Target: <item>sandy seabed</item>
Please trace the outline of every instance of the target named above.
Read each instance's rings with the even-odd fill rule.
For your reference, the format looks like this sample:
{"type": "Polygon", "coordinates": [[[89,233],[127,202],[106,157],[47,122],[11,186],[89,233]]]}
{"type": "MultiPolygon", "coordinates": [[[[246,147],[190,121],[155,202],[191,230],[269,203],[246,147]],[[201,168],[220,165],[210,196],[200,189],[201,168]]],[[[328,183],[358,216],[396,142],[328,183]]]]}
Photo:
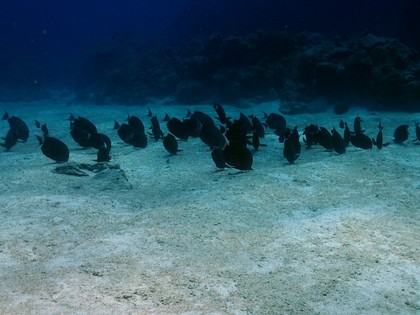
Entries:
{"type": "MultiPolygon", "coordinates": [[[[350,146],[343,156],[319,148],[305,149],[293,166],[282,157],[282,146],[273,133],[268,132],[263,142],[268,145],[254,154],[254,171],[240,172],[233,170],[217,171],[206,146],[198,138],[179,143],[183,152],[169,157],[161,143],[150,140],[147,149],[135,149],[124,144],[112,129],[114,120],[123,121],[128,113],[139,116],[148,127],[147,107],[65,105],[57,101],[51,103],[1,104],[12,114],[20,117],[30,125],[31,135],[27,143],[19,143],[9,152],[0,152],[0,314],[420,314],[420,145],[410,142],[414,137],[414,120],[420,121],[420,114],[379,113],[353,109],[342,117],[351,124],[358,112],[364,120],[363,127],[369,135],[376,136],[378,120],[383,122],[385,139],[391,140],[394,128],[403,123],[410,124],[410,141],[403,145],[392,144],[382,150],[361,150],[350,146]],[[111,164],[118,164],[122,170],[110,177],[91,172],[82,177],[52,173],[57,165],[42,155],[34,135],[39,133],[33,123],[34,118],[47,124],[51,134],[69,144],[71,162],[94,164],[95,150],[80,150],[70,136],[67,118],[69,113],[90,118],[113,142],[111,164]]],[[[286,116],[290,126],[314,122],[332,128],[340,119],[328,112],[323,114],[286,116]]],[[[187,107],[157,105],[151,109],[162,118],[165,111],[174,116],[183,117],[187,107]]],[[[278,112],[278,105],[266,104],[255,108],[242,109],[246,113],[278,112]]],[[[209,105],[188,108],[214,114],[213,108],[209,105]]],[[[230,116],[237,117],[240,109],[225,106],[230,116]]],[[[0,122],[0,133],[5,136],[8,128],[7,122],[0,122]]]]}

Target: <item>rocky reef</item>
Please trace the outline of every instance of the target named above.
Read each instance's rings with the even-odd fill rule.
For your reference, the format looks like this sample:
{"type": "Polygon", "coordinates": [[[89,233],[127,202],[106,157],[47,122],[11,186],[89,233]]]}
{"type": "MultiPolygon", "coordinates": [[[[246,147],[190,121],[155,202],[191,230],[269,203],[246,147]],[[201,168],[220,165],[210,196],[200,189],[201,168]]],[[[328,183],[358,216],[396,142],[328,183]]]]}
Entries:
{"type": "Polygon", "coordinates": [[[84,76],[91,85],[89,92],[81,90],[78,95],[79,99],[96,103],[113,103],[140,104],[158,98],[169,98],[169,102],[185,104],[192,104],[219,101],[239,104],[249,101],[255,103],[279,98],[287,102],[309,102],[321,98],[333,103],[340,101],[365,103],[379,110],[387,110],[396,109],[417,112],[420,108],[420,54],[394,39],[379,37],[366,33],[344,40],[340,38],[328,39],[319,34],[304,34],[290,35],[284,32],[265,32],[261,31],[244,36],[223,37],[217,34],[209,38],[192,40],[179,47],[159,48],[147,45],[121,44],[110,45],[91,54],[83,69],[84,76]]]}
{"type": "MultiPolygon", "coordinates": [[[[147,43],[125,38],[114,38],[92,50],[83,64],[73,77],[72,90],[76,96],[74,101],[98,104],[145,104],[156,99],[166,99],[168,104],[197,104],[219,102],[245,106],[271,100],[280,99],[283,103],[294,104],[293,108],[309,109],[311,103],[321,99],[330,103],[344,102],[364,104],[376,110],[389,110],[420,111],[420,53],[395,39],[380,37],[367,33],[360,34],[351,38],[328,38],[320,34],[291,34],[273,31],[259,31],[245,36],[234,35],[226,36],[216,34],[208,38],[197,38],[171,46],[147,43]]],[[[20,66],[27,63],[8,63],[4,52],[0,57],[4,74],[0,82],[0,98],[12,101],[15,96],[35,99],[51,97],[47,85],[38,83],[39,74],[49,75],[36,67],[20,66]]],[[[47,77],[39,82],[47,82],[47,77]]]]}

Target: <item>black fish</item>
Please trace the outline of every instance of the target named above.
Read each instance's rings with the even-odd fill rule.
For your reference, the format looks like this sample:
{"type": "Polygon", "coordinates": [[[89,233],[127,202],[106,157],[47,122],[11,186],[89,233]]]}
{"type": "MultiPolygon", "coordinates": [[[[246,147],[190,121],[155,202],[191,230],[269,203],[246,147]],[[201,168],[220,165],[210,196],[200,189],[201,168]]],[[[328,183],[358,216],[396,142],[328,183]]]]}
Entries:
{"type": "Polygon", "coordinates": [[[111,141],[109,137],[103,134],[98,133],[94,133],[91,138],[92,146],[97,149],[98,149],[97,155],[97,159],[94,161],[101,162],[106,162],[110,161],[111,141]]]}
{"type": "Polygon", "coordinates": [[[309,126],[307,125],[304,130],[303,135],[305,136],[303,139],[309,149],[312,145],[314,145],[318,143],[317,136],[319,129],[317,125],[311,124],[309,126]]]}
{"type": "Polygon", "coordinates": [[[43,138],[39,136],[36,136],[41,146],[41,150],[44,155],[49,158],[57,162],[67,162],[69,158],[69,149],[68,149],[67,145],[60,140],[56,138],[47,136],[43,138]]]}
{"type": "Polygon", "coordinates": [[[345,125],[343,139],[346,146],[349,145],[350,141],[351,133],[347,123],[345,123],[345,125]]]}
{"type": "Polygon", "coordinates": [[[129,143],[133,135],[133,129],[128,124],[124,123],[120,125],[116,122],[115,121],[114,129],[117,128],[117,133],[121,140],[125,142],[125,143],[129,143]]]}
{"type": "Polygon", "coordinates": [[[344,129],[345,125],[344,121],[341,119],[339,123],[339,127],[342,129],[344,129]]]}
{"type": "MultiPolygon", "coordinates": [[[[188,137],[192,137],[195,138],[200,137],[203,127],[202,123],[197,119],[193,118],[185,118],[182,122],[184,130],[185,130],[188,136],[188,137]]],[[[207,128],[211,128],[215,125],[208,125],[207,128]]]]}
{"type": "Polygon", "coordinates": [[[201,124],[203,128],[211,127],[211,126],[215,125],[214,122],[214,120],[208,115],[200,111],[194,111],[188,118],[193,121],[194,119],[198,120],[201,124]]]}
{"type": "Polygon", "coordinates": [[[97,159],[94,161],[99,162],[109,162],[111,159],[110,155],[110,151],[105,148],[100,148],[97,153],[97,159]]]}
{"type": "Polygon", "coordinates": [[[215,103],[214,106],[213,106],[218,116],[219,117],[215,118],[219,120],[221,124],[226,124],[230,118],[231,117],[227,117],[224,108],[223,109],[222,105],[215,103]]]}
{"type": "Polygon", "coordinates": [[[243,125],[244,122],[240,120],[234,120],[234,122],[229,126],[227,131],[226,132],[226,137],[229,141],[230,145],[234,143],[241,146],[246,147],[247,143],[248,143],[247,134],[247,130],[246,126],[243,125]]]}
{"type": "Polygon", "coordinates": [[[260,138],[255,130],[252,137],[252,141],[251,143],[254,149],[254,150],[258,150],[260,145],[260,138]]]}
{"type": "Polygon", "coordinates": [[[280,143],[284,143],[285,139],[291,134],[291,132],[290,128],[286,127],[283,129],[279,130],[275,130],[275,134],[278,136],[278,140],[280,143]]]}
{"type": "Polygon", "coordinates": [[[75,119],[73,115],[70,119],[70,133],[74,141],[84,148],[88,148],[92,146],[90,139],[90,135],[97,133],[97,129],[95,125],[91,121],[86,118],[79,116],[75,119]]]}
{"type": "Polygon", "coordinates": [[[260,146],[262,146],[264,147],[268,145],[260,143],[260,138],[255,130],[251,138],[251,142],[248,142],[248,144],[252,145],[255,151],[257,151],[258,150],[260,146]]]}
{"type": "Polygon", "coordinates": [[[317,136],[318,143],[322,146],[327,150],[333,150],[333,146],[332,137],[331,133],[324,127],[320,127],[317,136]]]}
{"type": "Polygon", "coordinates": [[[158,120],[156,116],[154,115],[153,115],[150,120],[151,120],[151,127],[153,136],[156,142],[157,141],[164,136],[160,128],[160,125],[158,120]]]}
{"type": "Polygon", "coordinates": [[[74,141],[82,147],[84,148],[88,148],[92,146],[91,144],[90,137],[91,133],[90,133],[81,127],[77,124],[75,124],[76,120],[70,122],[70,133],[74,141]]]}
{"type": "Polygon", "coordinates": [[[289,163],[294,163],[296,159],[297,160],[300,155],[296,152],[296,150],[293,139],[289,136],[284,140],[283,157],[286,158],[289,163]]]}
{"type": "Polygon", "coordinates": [[[265,130],[263,125],[260,121],[256,116],[253,116],[251,120],[253,129],[255,134],[257,134],[259,138],[264,138],[265,136],[265,130]]]}
{"type": "Polygon", "coordinates": [[[39,128],[37,129],[41,128],[41,125],[39,121],[37,120],[35,120],[35,124],[36,128],[39,128]]]}
{"type": "Polygon", "coordinates": [[[229,143],[224,149],[224,155],[226,162],[229,166],[233,167],[239,170],[252,170],[253,158],[251,151],[245,146],[240,145],[233,143],[229,143]]]}
{"type": "Polygon", "coordinates": [[[420,141],[420,126],[418,122],[415,122],[416,138],[414,141],[420,141]]]}
{"type": "Polygon", "coordinates": [[[346,113],[350,109],[350,105],[349,104],[344,102],[340,102],[334,106],[333,113],[336,115],[342,115],[346,113]]]}
{"type": "Polygon", "coordinates": [[[200,136],[201,141],[207,145],[212,149],[220,145],[219,141],[220,142],[222,137],[224,138],[222,134],[220,133],[220,129],[218,128],[214,125],[201,129],[200,136]]]}
{"type": "Polygon", "coordinates": [[[202,128],[200,134],[200,138],[203,143],[209,145],[210,149],[214,149],[216,146],[216,144],[220,137],[221,136],[220,131],[216,126],[212,125],[213,126],[209,126],[206,128],[202,128]]]}
{"type": "Polygon", "coordinates": [[[167,135],[163,137],[163,143],[164,147],[170,154],[174,155],[181,150],[178,149],[178,143],[176,139],[172,134],[168,133],[167,135]]]}
{"type": "Polygon", "coordinates": [[[151,108],[148,108],[148,112],[146,116],[151,118],[153,115],[150,109],[151,108]]]}
{"type": "Polygon", "coordinates": [[[97,129],[94,123],[93,123],[89,120],[86,118],[79,116],[77,116],[79,117],[70,121],[72,121],[75,128],[79,128],[84,130],[90,134],[98,132],[97,131],[97,129]]]}
{"type": "Polygon", "coordinates": [[[382,123],[379,123],[378,128],[379,129],[375,142],[372,138],[372,142],[376,145],[378,149],[382,149],[383,145],[383,134],[382,132],[383,128],[381,124],[382,123]]]}
{"type": "Polygon", "coordinates": [[[401,125],[395,129],[394,134],[394,142],[400,144],[401,144],[408,139],[409,132],[408,131],[409,126],[407,125],[401,125]]]}
{"type": "Polygon", "coordinates": [[[110,153],[111,151],[111,140],[108,136],[101,133],[98,133],[94,134],[94,137],[101,138],[102,141],[101,141],[97,139],[96,142],[96,147],[98,150],[97,156],[96,158],[96,162],[109,162],[111,159],[110,153]]]}
{"type": "Polygon", "coordinates": [[[331,129],[332,137],[333,150],[339,154],[342,154],[346,152],[346,145],[343,138],[335,128],[334,127],[332,131],[331,129]]]}
{"type": "Polygon", "coordinates": [[[365,131],[363,130],[362,130],[361,126],[361,122],[363,122],[360,117],[361,116],[357,116],[356,118],[355,116],[354,123],[354,132],[357,133],[362,133],[365,131]]]}
{"type": "Polygon", "coordinates": [[[21,118],[14,116],[9,116],[8,112],[6,110],[5,113],[2,118],[3,120],[7,120],[9,124],[9,127],[12,128],[16,129],[16,131],[18,135],[18,139],[23,140],[21,141],[26,142],[28,140],[29,136],[29,129],[27,125],[21,118]]]}
{"type": "Polygon", "coordinates": [[[299,127],[295,126],[293,130],[292,130],[290,135],[290,139],[293,143],[296,155],[298,155],[298,157],[301,153],[301,144],[299,139],[300,137],[297,128],[299,127]]]}
{"type": "Polygon", "coordinates": [[[222,169],[227,168],[228,166],[226,163],[224,155],[224,150],[221,148],[217,147],[213,149],[211,155],[212,159],[215,164],[217,168],[222,169]]]}
{"type": "Polygon", "coordinates": [[[286,120],[282,115],[275,113],[270,113],[269,115],[265,114],[266,121],[267,127],[276,131],[280,131],[284,129],[286,126],[286,120]]]}
{"type": "Polygon", "coordinates": [[[12,147],[16,145],[18,140],[18,130],[15,128],[9,128],[9,129],[6,135],[4,144],[1,144],[1,146],[5,147],[6,151],[9,151],[12,147]]]}
{"type": "Polygon", "coordinates": [[[183,140],[187,140],[190,134],[189,129],[182,121],[175,117],[171,118],[167,121],[167,128],[169,132],[179,139],[183,140]]]}
{"type": "Polygon", "coordinates": [[[110,138],[106,135],[104,134],[100,134],[99,132],[100,137],[101,136],[105,143],[105,150],[106,148],[109,152],[111,149],[111,142],[110,138]]]}
{"type": "Polygon", "coordinates": [[[356,134],[351,136],[350,139],[351,144],[356,147],[363,149],[371,149],[372,147],[372,140],[366,135],[362,133],[356,133],[356,134]]]}
{"type": "Polygon", "coordinates": [[[148,141],[147,137],[145,133],[138,130],[133,130],[133,132],[127,143],[128,143],[137,148],[146,148],[148,143],[148,141]]]}
{"type": "Polygon", "coordinates": [[[111,141],[109,137],[103,134],[99,133],[93,133],[95,134],[91,134],[89,137],[90,146],[96,149],[103,149],[110,150],[111,148],[111,141]]]}
{"type": "Polygon", "coordinates": [[[382,132],[383,128],[381,124],[382,123],[379,123],[378,128],[379,130],[376,139],[372,139],[373,144],[377,146],[378,149],[383,149],[381,148],[388,145],[391,143],[383,143],[383,134],[382,132]]]}
{"type": "Polygon", "coordinates": [[[241,125],[244,130],[244,131],[246,134],[251,132],[253,129],[253,125],[251,121],[245,114],[241,113],[240,112],[240,116],[239,120],[241,123],[241,125]]]}
{"type": "Polygon", "coordinates": [[[128,116],[128,123],[124,123],[120,125],[116,120],[114,123],[114,129],[117,129],[117,133],[121,140],[128,144],[129,144],[137,148],[145,148],[147,145],[147,137],[144,131],[144,125],[138,117],[134,116],[128,116]]]}
{"type": "Polygon", "coordinates": [[[145,128],[143,123],[140,118],[139,118],[136,116],[130,116],[129,114],[127,121],[128,121],[128,125],[134,129],[132,130],[138,131],[143,133],[145,132],[145,128]]]}

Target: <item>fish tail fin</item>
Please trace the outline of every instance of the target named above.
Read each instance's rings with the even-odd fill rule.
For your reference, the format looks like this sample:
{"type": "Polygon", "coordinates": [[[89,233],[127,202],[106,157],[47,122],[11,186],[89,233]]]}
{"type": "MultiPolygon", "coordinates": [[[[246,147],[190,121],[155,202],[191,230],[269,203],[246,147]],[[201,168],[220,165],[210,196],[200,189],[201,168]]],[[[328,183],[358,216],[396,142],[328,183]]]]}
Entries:
{"type": "Polygon", "coordinates": [[[7,111],[5,110],[3,117],[2,115],[2,120],[7,120],[9,117],[9,115],[7,111]]]}

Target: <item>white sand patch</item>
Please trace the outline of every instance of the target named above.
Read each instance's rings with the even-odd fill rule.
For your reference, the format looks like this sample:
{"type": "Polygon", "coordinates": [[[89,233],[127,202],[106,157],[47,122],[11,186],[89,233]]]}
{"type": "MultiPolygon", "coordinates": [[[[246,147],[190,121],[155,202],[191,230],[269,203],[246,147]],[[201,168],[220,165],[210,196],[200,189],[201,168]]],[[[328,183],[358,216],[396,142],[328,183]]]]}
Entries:
{"type": "MultiPolygon", "coordinates": [[[[365,151],[350,147],[347,153],[340,156],[317,147],[303,150],[295,165],[289,165],[282,156],[282,146],[272,132],[261,142],[268,144],[254,154],[254,171],[241,173],[234,170],[216,171],[208,149],[198,138],[178,143],[183,152],[169,157],[160,142],[150,140],[147,149],[138,150],[124,144],[112,129],[115,119],[121,122],[130,114],[139,116],[148,128],[147,107],[128,107],[65,105],[55,102],[2,107],[28,122],[31,132],[28,144],[19,143],[9,152],[0,152],[2,179],[0,186],[0,314],[299,314],[414,314],[420,312],[420,214],[419,210],[420,190],[420,146],[410,143],[365,151]],[[46,124],[52,133],[70,146],[70,160],[79,163],[93,163],[95,151],[79,149],[70,136],[66,119],[70,113],[90,118],[113,142],[111,163],[120,165],[130,186],[109,182],[91,172],[85,178],[52,173],[56,165],[41,154],[34,135],[39,133],[32,122],[35,118],[46,124]]],[[[351,124],[358,112],[364,121],[363,127],[370,136],[376,136],[378,120],[383,121],[385,141],[391,141],[394,127],[407,122],[413,138],[413,120],[420,120],[420,115],[375,113],[354,109],[342,117],[351,124]]],[[[339,118],[329,113],[287,117],[290,126],[316,123],[329,127],[338,126],[339,118]]],[[[151,110],[162,118],[165,111],[172,116],[183,117],[188,107],[155,105],[151,110]]],[[[276,111],[278,103],[267,103],[260,107],[242,110],[248,114],[276,111]]],[[[214,114],[210,105],[189,108],[214,114]]],[[[229,116],[237,117],[240,110],[226,106],[229,116]]],[[[1,123],[1,134],[7,133],[7,123],[1,123]]]]}

